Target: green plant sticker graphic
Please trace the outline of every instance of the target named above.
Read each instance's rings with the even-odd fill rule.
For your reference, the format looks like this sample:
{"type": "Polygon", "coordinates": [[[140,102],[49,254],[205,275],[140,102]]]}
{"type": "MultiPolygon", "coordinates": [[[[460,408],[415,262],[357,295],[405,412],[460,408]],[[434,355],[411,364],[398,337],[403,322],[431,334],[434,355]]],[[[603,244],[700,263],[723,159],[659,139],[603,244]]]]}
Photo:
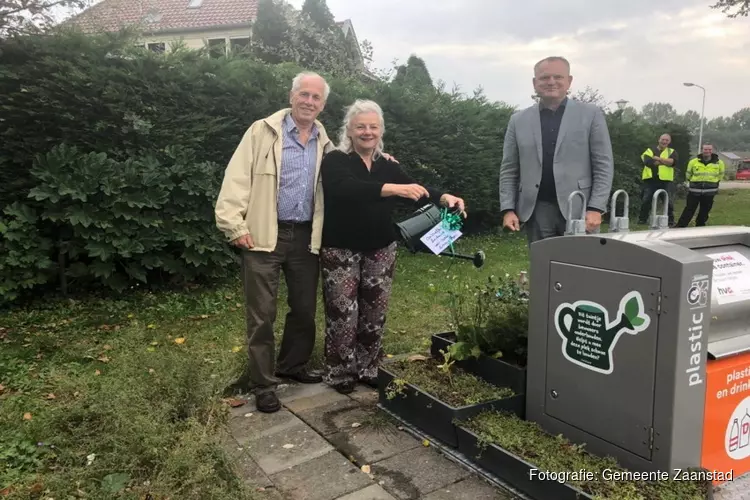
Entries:
{"type": "Polygon", "coordinates": [[[650,324],[650,317],[646,315],[642,295],[634,290],[625,295],[620,302],[619,309],[614,322],[610,322],[607,310],[599,304],[589,301],[577,301],[573,304],[563,303],[556,308],[554,319],[557,332],[563,340],[562,348],[563,354],[568,360],[585,368],[604,374],[610,374],[613,370],[613,350],[620,336],[624,332],[634,335],[647,329],[650,324]]]}

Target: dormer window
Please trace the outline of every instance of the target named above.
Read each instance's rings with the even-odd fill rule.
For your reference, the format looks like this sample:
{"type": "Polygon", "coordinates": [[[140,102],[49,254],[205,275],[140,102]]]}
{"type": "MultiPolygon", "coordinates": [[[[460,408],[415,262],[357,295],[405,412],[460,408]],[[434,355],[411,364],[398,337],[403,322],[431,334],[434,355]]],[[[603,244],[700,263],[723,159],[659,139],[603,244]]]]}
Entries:
{"type": "Polygon", "coordinates": [[[200,8],[203,2],[203,0],[189,0],[188,7],[189,8],[200,8]]]}

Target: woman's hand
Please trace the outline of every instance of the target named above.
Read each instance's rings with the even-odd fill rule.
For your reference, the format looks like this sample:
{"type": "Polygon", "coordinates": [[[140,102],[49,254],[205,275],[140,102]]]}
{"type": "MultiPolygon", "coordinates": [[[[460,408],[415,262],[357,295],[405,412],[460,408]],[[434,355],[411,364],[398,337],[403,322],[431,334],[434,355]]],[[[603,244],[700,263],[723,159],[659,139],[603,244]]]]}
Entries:
{"type": "Polygon", "coordinates": [[[465,210],[465,204],[463,199],[446,193],[441,196],[440,200],[441,204],[450,208],[458,208],[462,216],[465,218],[467,217],[465,210]]]}
{"type": "Polygon", "coordinates": [[[420,185],[415,183],[416,184],[410,184],[398,185],[398,196],[416,201],[429,196],[427,189],[420,185]]]}

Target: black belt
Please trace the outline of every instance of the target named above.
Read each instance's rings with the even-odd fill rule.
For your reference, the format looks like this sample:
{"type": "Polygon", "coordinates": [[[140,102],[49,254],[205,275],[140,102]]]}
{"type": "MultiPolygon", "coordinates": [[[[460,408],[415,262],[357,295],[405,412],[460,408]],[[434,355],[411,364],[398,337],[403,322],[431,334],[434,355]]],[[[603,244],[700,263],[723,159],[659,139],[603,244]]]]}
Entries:
{"type": "Polygon", "coordinates": [[[278,223],[279,225],[294,226],[310,226],[312,225],[312,221],[303,221],[283,220],[279,220],[278,223]]]}

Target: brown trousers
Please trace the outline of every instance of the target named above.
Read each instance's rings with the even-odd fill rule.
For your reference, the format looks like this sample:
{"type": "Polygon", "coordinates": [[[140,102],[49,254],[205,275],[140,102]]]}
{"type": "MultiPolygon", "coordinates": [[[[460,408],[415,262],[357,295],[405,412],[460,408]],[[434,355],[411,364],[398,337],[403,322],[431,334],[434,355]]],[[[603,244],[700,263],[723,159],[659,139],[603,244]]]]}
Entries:
{"type": "Polygon", "coordinates": [[[309,251],[312,224],[292,224],[279,222],[277,246],[273,252],[243,251],[243,281],[246,304],[250,389],[257,394],[274,390],[279,382],[275,373],[292,374],[303,369],[310,360],[315,344],[316,328],[315,321],[319,275],[319,257],[309,251]],[[277,362],[274,361],[275,353],[274,326],[277,315],[277,298],[280,275],[283,269],[288,291],[288,304],[290,309],[286,317],[282,339],[277,362]]]}

